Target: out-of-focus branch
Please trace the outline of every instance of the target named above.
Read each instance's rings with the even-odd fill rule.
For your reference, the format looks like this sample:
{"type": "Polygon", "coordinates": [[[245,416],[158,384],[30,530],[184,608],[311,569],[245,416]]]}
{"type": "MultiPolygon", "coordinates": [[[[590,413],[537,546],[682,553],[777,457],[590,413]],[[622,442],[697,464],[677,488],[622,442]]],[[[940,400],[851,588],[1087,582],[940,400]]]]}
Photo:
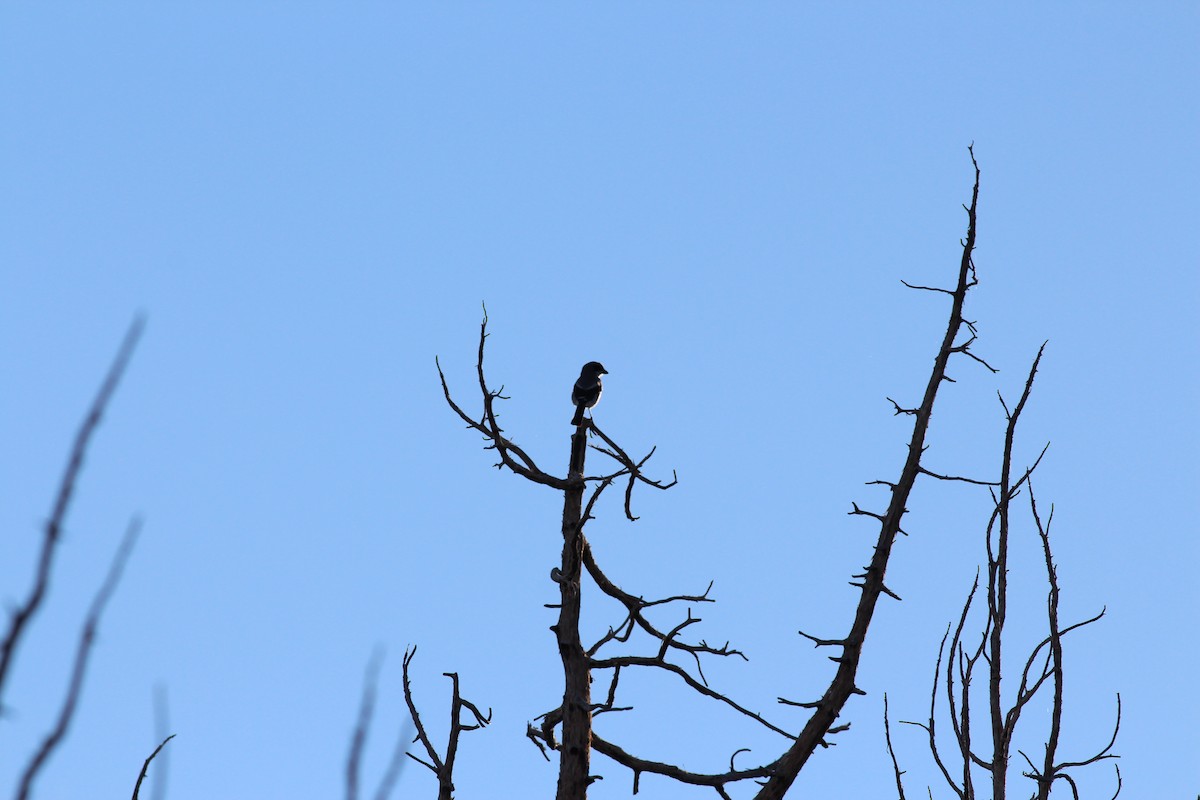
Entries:
{"type": "MultiPolygon", "coordinates": [[[[168,734],[170,727],[166,686],[160,684],[155,687],[153,703],[154,711],[156,738],[164,744],[175,734],[168,734]]],[[[156,775],[152,785],[151,800],[162,800],[166,797],[169,751],[164,753],[160,759],[156,775]]],[[[162,748],[162,743],[151,757],[153,759],[162,748]]]]}
{"type": "Polygon", "coordinates": [[[18,646],[29,623],[39,610],[48,590],[55,551],[90,441],[101,420],[126,368],[144,328],[144,318],[139,316],[131,324],[76,436],[56,496],[52,511],[44,529],[41,548],[33,584],[26,599],[11,612],[8,628],[0,647],[0,710],[3,706],[3,695],[18,646]]]}
{"type": "MultiPolygon", "coordinates": [[[[376,649],[369,660],[364,677],[364,681],[358,716],[351,738],[346,767],[346,800],[357,800],[361,781],[361,762],[375,709],[378,678],[383,659],[382,649],[376,649]]],[[[397,742],[384,774],[381,778],[374,796],[377,800],[388,800],[405,762],[405,744],[408,738],[408,727],[406,725],[397,742]]]]}
{"type": "Polygon", "coordinates": [[[81,695],[83,683],[91,650],[104,609],[116,588],[140,531],[141,523],[136,517],[130,524],[122,541],[114,556],[105,579],[94,597],[78,640],[73,666],[66,693],[55,723],[27,764],[19,782],[16,796],[17,800],[27,800],[31,795],[34,782],[50,757],[61,744],[67,733],[81,695]]]}

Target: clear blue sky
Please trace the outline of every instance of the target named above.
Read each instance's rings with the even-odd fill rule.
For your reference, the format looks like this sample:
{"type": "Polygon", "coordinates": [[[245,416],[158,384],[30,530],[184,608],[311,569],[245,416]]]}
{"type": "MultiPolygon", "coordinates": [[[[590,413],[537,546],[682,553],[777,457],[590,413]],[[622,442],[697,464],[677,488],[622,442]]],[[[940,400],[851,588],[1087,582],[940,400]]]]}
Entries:
{"type": "MultiPolygon", "coordinates": [[[[438,354],[461,401],[470,404],[481,301],[491,314],[489,377],[514,398],[503,407],[507,430],[547,467],[561,472],[568,454],[569,387],[584,360],[601,359],[611,372],[596,420],[633,453],[659,446],[652,464],[680,486],[635,498],[642,520],[628,524],[611,496],[589,529],[598,556],[622,587],[648,596],[699,591],[712,579],[720,605],[698,609],[708,641],[732,640],[752,661],[708,668],[713,683],[788,726],[803,721],[774,698],[810,699],[824,688],[831,666],[794,631],[834,636],[847,629],[856,597],[845,581],[868,558],[874,532],[846,510],[883,501],[864,481],[896,476],[909,432],[884,397],[915,403],[945,322],[944,300],[899,283],[949,284],[959,256],[973,140],[982,169],[977,286],[968,308],[996,377],[963,361],[938,402],[927,465],[986,478],[995,473],[1003,419],[995,391],[1014,397],[1039,343],[1050,341],[1018,449],[1022,465],[1051,441],[1036,487],[1054,517],[1064,618],[1109,614],[1069,645],[1067,756],[1084,756],[1106,739],[1118,690],[1126,708],[1118,749],[1128,798],[1192,797],[1199,789],[1196,664],[1197,377],[1198,10],[1191,3],[954,5],[838,4],[481,5],[21,3],[0,10],[0,381],[5,388],[0,424],[0,596],[20,598],[71,438],[129,320],[145,311],[148,331],[89,456],[47,607],[22,653],[0,732],[0,793],[7,791],[66,683],[65,652],[130,515],[144,514],[145,532],[104,622],[75,727],[40,785],[40,798],[125,797],[154,740],[153,686],[170,694],[169,798],[337,797],[364,664],[376,643],[388,648],[366,776],[376,777],[404,717],[399,664],[406,644],[420,645],[413,673],[422,712],[442,737],[452,669],[470,700],[495,709],[494,725],[463,740],[457,782],[460,797],[550,796],[555,774],[524,737],[525,723],[562,697],[551,615],[561,497],[502,472],[443,404],[433,363],[438,354]]],[[[887,581],[905,600],[882,605],[838,747],[817,754],[797,789],[807,797],[890,797],[891,772],[882,741],[882,692],[899,719],[923,718],[936,645],[976,571],[989,504],[983,490],[920,482],[887,581]]],[[[636,751],[710,772],[743,745],[765,761],[783,746],[657,680],[627,680],[633,715],[602,718],[602,731],[636,751]]],[[[1037,550],[1028,525],[1017,530],[1013,648],[1041,635],[1037,550]]],[[[938,783],[920,735],[895,731],[911,797],[938,783]]],[[[595,798],[628,797],[629,774],[598,758],[595,798]]],[[[399,797],[431,796],[433,779],[415,764],[403,774],[399,797]]],[[[647,797],[712,796],[645,778],[647,797]]],[[[588,621],[597,635],[620,614],[593,602],[588,621]]],[[[1113,773],[1100,766],[1084,781],[1107,797],[1113,773]]]]}

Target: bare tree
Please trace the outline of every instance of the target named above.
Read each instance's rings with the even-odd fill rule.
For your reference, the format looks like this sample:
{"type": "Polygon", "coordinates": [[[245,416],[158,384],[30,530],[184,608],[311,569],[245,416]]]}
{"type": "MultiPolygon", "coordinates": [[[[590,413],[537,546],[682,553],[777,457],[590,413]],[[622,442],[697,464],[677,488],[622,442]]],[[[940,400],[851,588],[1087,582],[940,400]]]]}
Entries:
{"type": "MultiPolygon", "coordinates": [[[[655,448],[637,460],[591,420],[585,420],[572,435],[565,478],[545,471],[497,424],[496,401],[509,399],[489,386],[484,369],[487,317],[482,321],[475,369],[482,409],[471,415],[454,398],[439,361],[438,371],[447,405],[498,454],[497,466],[563,495],[561,563],[550,572],[559,589],[559,620],[553,627],[565,677],[562,701],[527,727],[527,735],[545,757],[558,752],[557,800],[583,800],[592,781],[591,755],[593,751],[631,770],[636,794],[642,774],[657,774],[685,784],[709,787],[728,800],[730,784],[754,780],[759,800],[777,800],[787,793],[814,752],[830,744],[829,737],[850,727],[839,720],[851,696],[865,694],[855,683],[860,661],[879,600],[884,596],[900,599],[885,583],[887,568],[914,487],[920,477],[990,485],[983,481],[938,474],[922,465],[934,405],[942,385],[953,382],[947,367],[958,355],[996,372],[971,349],[977,338],[976,326],[963,315],[968,293],[977,283],[974,262],[980,171],[971,147],[974,180],[956,280],[950,289],[904,283],[912,289],[945,295],[949,302],[948,319],[919,403],[907,407],[891,399],[895,414],[913,419],[907,455],[894,479],[870,481],[891,491],[887,507],[877,512],[852,503],[851,515],[874,521],[878,532],[871,558],[851,582],[859,591],[858,602],[845,633],[834,638],[799,632],[819,648],[834,648],[835,674],[812,700],[778,699],[781,704],[810,711],[799,731],[782,727],[708,684],[702,665],[710,658],[746,657],[727,643],[717,647],[689,636],[698,620],[689,606],[713,602],[709,591],[647,599],[645,594],[625,590],[599,565],[584,533],[601,495],[617,481],[624,485],[624,513],[633,522],[632,497],[637,485],[666,490],[676,483],[649,477],[644,469],[655,448]],[[698,695],[736,711],[784,739],[778,756],[769,762],[738,769],[734,759],[747,750],[730,745],[729,768],[699,773],[637,755],[601,735],[595,720],[604,714],[631,710],[618,702],[621,676],[632,669],[656,671],[673,677],[698,695]],[[624,609],[619,621],[585,647],[579,624],[584,590],[597,591],[624,609]],[[652,622],[649,610],[688,605],[673,625],[652,622]],[[589,476],[584,467],[589,447],[607,458],[612,466],[589,476]],[[642,654],[609,655],[608,646],[635,640],[646,648],[642,654]],[[608,687],[602,699],[591,696],[592,681],[608,687]]],[[[1011,486],[1008,466],[998,485],[997,517],[1002,534],[989,561],[992,573],[1004,574],[1008,502],[1027,476],[1011,486]]],[[[1078,764],[1056,761],[1051,745],[1042,768],[1030,766],[1037,780],[1048,785],[1078,764]]],[[[1003,628],[1004,588],[998,583],[988,599],[1001,618],[991,624],[997,661],[993,668],[998,684],[999,628],[1003,628]]],[[[1045,644],[1051,654],[1049,672],[1036,682],[1039,687],[1061,668],[1059,638],[1070,629],[1054,630],[1045,644]]],[[[444,791],[451,763],[431,765],[444,791]]],[[[902,772],[892,752],[898,790],[903,798],[902,772]]],[[[1010,418],[1014,427],[1025,397],[1010,418]]],[[[1045,560],[1051,565],[1047,535],[1045,560]]]]}
{"type": "MultiPolygon", "coordinates": [[[[988,487],[994,506],[986,526],[986,606],[982,631],[975,644],[964,643],[964,632],[979,586],[979,575],[974,580],[952,634],[949,625],[938,650],[927,722],[907,722],[926,731],[929,750],[947,785],[960,800],[972,800],[980,795],[975,773],[982,772],[991,798],[1001,800],[1007,796],[1010,760],[1019,725],[1030,702],[1044,689],[1052,694],[1040,766],[1024,751],[1018,751],[1029,768],[1021,774],[1035,782],[1037,800],[1047,800],[1056,781],[1064,781],[1077,799],[1079,794],[1073,770],[1117,757],[1112,751],[1120,728],[1121,705],[1117,694],[1116,718],[1109,741],[1091,756],[1074,761],[1059,759],[1058,752],[1064,712],[1063,638],[1070,633],[1100,620],[1105,612],[1064,627],[1059,620],[1060,589],[1049,538],[1054,509],[1044,521],[1040,515],[1031,480],[1049,445],[1014,480],[1013,453],[1019,419],[1028,401],[1045,347],[1043,343],[1034,360],[1018,402],[1012,409],[999,397],[1007,421],[998,481],[970,481],[988,487]],[[1015,693],[1007,701],[1001,680],[1005,662],[1004,635],[1008,618],[1008,597],[1013,503],[1024,490],[1028,495],[1030,516],[1038,535],[1047,579],[1046,636],[1027,654],[1015,693]],[[937,735],[939,688],[944,692],[946,708],[942,714],[950,721],[953,753],[945,753],[937,735]],[[986,712],[978,715],[972,703],[977,668],[985,671],[986,712]],[[983,722],[991,751],[981,756],[972,740],[973,723],[983,722]]],[[[903,785],[888,731],[888,747],[895,765],[898,795],[903,799],[903,785]]],[[[1115,799],[1121,788],[1120,769],[1114,765],[1116,777],[1115,799]]]]}

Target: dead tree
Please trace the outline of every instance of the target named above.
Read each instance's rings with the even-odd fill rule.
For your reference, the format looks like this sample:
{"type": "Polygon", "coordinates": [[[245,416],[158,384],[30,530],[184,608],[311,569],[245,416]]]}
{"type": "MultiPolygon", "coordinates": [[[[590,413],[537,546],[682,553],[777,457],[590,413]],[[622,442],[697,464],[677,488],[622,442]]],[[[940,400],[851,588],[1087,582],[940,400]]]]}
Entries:
{"type": "MultiPolygon", "coordinates": [[[[403,665],[403,679],[405,700],[416,729],[416,739],[423,745],[428,761],[409,753],[408,757],[425,766],[434,773],[439,785],[438,800],[452,800],[454,788],[452,777],[461,733],[480,729],[490,724],[492,717],[491,709],[484,715],[475,704],[460,695],[459,674],[451,672],[443,673],[452,682],[452,691],[449,734],[444,753],[440,754],[432,742],[421,719],[412,695],[409,668],[416,652],[416,646],[406,652],[403,665]],[[469,712],[473,721],[463,722],[464,712],[469,712]]],[[[381,800],[387,795],[380,795],[381,800]]]]}
{"type": "MultiPolygon", "coordinates": [[[[6,708],[4,694],[21,646],[48,595],[55,561],[64,525],[91,440],[123,375],[142,332],[144,321],[139,317],[131,325],[76,435],[56,494],[51,513],[42,531],[41,546],[31,586],[27,595],[10,610],[7,627],[0,643],[0,709],[6,708]]],[[[140,519],[133,518],[112,560],[105,578],[93,598],[77,640],[69,678],[57,715],[34,752],[29,756],[18,778],[14,797],[21,800],[32,796],[35,784],[52,756],[64,742],[80,701],[92,648],[105,607],[116,589],[141,527],[140,519]]],[[[148,758],[142,774],[150,763],[148,758]]]]}
{"type": "MultiPolygon", "coordinates": [[[[1029,768],[1021,774],[1035,782],[1037,800],[1047,800],[1056,781],[1068,783],[1073,797],[1080,797],[1073,770],[1117,757],[1112,751],[1119,731],[1121,712],[1119,693],[1116,704],[1116,719],[1109,741],[1091,756],[1077,760],[1060,760],[1058,752],[1063,722],[1063,637],[1103,618],[1104,610],[1090,618],[1063,627],[1059,619],[1059,582],[1049,541],[1053,510],[1043,522],[1033,490],[1032,477],[1046,452],[1047,444],[1032,464],[1014,477],[1013,454],[1018,422],[1028,400],[1045,347],[1043,343],[1034,360],[1018,402],[1012,409],[999,397],[1007,421],[998,481],[969,481],[989,487],[993,508],[986,526],[986,605],[982,632],[968,644],[963,635],[979,586],[978,573],[967,595],[957,625],[949,626],[938,650],[927,722],[905,721],[924,730],[932,757],[947,785],[960,800],[973,800],[980,795],[975,772],[983,773],[984,796],[1004,800],[1008,791],[1009,764],[1022,716],[1030,702],[1045,689],[1052,695],[1040,765],[1024,751],[1017,751],[1029,768]],[[1025,657],[1016,692],[1008,700],[1000,682],[1005,662],[1005,631],[1008,618],[1009,555],[1014,502],[1023,491],[1028,495],[1030,516],[1038,534],[1047,579],[1046,634],[1025,657]],[[986,711],[980,716],[972,705],[977,669],[984,672],[986,711]],[[949,720],[952,750],[947,754],[936,730],[939,713],[949,720]],[[973,739],[973,723],[982,722],[991,750],[981,755],[973,739]],[[946,708],[941,713],[938,701],[943,692],[946,708]]],[[[898,796],[904,798],[901,773],[888,731],[888,746],[895,767],[898,796]]],[[[1120,770],[1114,763],[1116,782],[1115,799],[1121,788],[1120,770]]]]}
{"type": "Polygon", "coordinates": [[[828,736],[850,727],[837,721],[850,697],[864,693],[856,684],[856,675],[866,638],[879,600],[885,595],[900,599],[884,582],[888,564],[911,494],[919,476],[934,476],[921,463],[935,401],[943,383],[952,382],[946,371],[953,356],[964,356],[992,369],[970,350],[977,337],[974,325],[962,315],[968,292],[977,284],[973,259],[980,172],[971,150],[975,174],[961,259],[953,288],[906,286],[945,295],[950,301],[948,320],[919,404],[907,408],[892,400],[896,414],[912,417],[913,425],[907,455],[896,479],[871,481],[890,488],[888,507],[879,513],[853,505],[850,514],[874,521],[879,527],[872,558],[852,582],[860,597],[847,633],[835,639],[800,633],[820,648],[836,648],[836,673],[816,700],[778,702],[811,711],[798,733],[787,730],[707,685],[702,664],[707,657],[746,657],[728,644],[718,647],[682,636],[697,620],[690,611],[672,627],[654,623],[646,612],[660,606],[713,602],[708,592],[650,600],[623,589],[601,569],[584,534],[602,492],[619,480],[625,485],[624,513],[632,522],[631,497],[637,484],[665,490],[676,483],[651,479],[643,470],[653,451],[636,461],[591,420],[574,431],[565,478],[546,472],[498,426],[495,401],[508,398],[490,388],[484,374],[484,347],[488,335],[486,314],[481,326],[476,366],[482,409],[478,416],[467,413],[453,397],[439,362],[438,373],[448,406],[500,457],[496,466],[563,494],[562,560],[550,573],[559,588],[559,620],[553,627],[565,674],[562,704],[538,717],[538,725],[529,724],[527,734],[548,760],[552,750],[559,754],[558,800],[583,800],[592,780],[590,757],[592,749],[632,771],[635,793],[642,773],[658,774],[686,784],[709,787],[728,799],[727,785],[751,779],[760,783],[758,799],[782,798],[817,748],[829,745],[828,736]],[[781,754],[769,763],[737,770],[732,756],[728,770],[700,773],[633,754],[598,734],[593,723],[601,714],[626,710],[616,699],[621,675],[631,669],[656,670],[673,676],[697,693],[741,713],[785,739],[781,754]],[[585,649],[579,626],[584,571],[597,591],[624,607],[624,618],[585,649]],[[614,642],[628,642],[635,633],[651,643],[647,654],[602,656],[602,649],[614,642]],[[587,476],[584,467],[589,435],[601,440],[590,447],[615,462],[610,471],[587,476]],[[593,698],[589,687],[597,672],[607,674],[608,689],[602,701],[593,698]]]}

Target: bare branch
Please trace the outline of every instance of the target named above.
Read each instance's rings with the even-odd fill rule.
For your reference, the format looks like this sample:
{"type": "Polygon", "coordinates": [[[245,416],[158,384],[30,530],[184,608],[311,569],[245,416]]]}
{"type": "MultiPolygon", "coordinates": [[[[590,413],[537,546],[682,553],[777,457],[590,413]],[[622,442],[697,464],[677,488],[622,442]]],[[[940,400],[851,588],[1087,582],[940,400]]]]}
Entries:
{"type": "Polygon", "coordinates": [[[628,520],[635,521],[639,518],[632,514],[631,507],[632,492],[636,483],[640,482],[660,490],[670,489],[678,483],[677,476],[673,473],[673,479],[669,482],[647,478],[641,470],[644,465],[653,455],[657,448],[651,448],[650,452],[640,460],[636,462],[595,424],[593,419],[586,422],[588,429],[594,432],[608,445],[607,449],[592,445],[593,448],[612,458],[622,465],[622,470],[613,474],[613,478],[625,474],[629,475],[629,480],[626,488],[624,509],[628,520]]]}
{"type": "Polygon", "coordinates": [[[957,476],[942,475],[921,467],[920,470],[921,474],[929,476],[938,480],[956,482],[963,482],[976,485],[989,486],[997,486],[1000,484],[995,481],[987,481],[957,476]]]}
{"type": "Polygon", "coordinates": [[[414,646],[406,650],[403,662],[403,687],[405,699],[407,705],[416,730],[416,736],[414,741],[420,741],[432,763],[423,761],[409,752],[409,757],[429,768],[441,781],[441,774],[444,766],[425,729],[412,696],[410,677],[408,669],[418,649],[414,646]]]}
{"type": "Polygon", "coordinates": [[[141,786],[147,774],[148,770],[150,764],[170,740],[174,738],[176,734],[171,734],[165,738],[145,760],[141,771],[136,781],[132,796],[132,800],[138,800],[141,786]]]}
{"type": "Polygon", "coordinates": [[[485,342],[488,335],[486,330],[488,321],[485,308],[481,326],[476,369],[484,408],[482,418],[477,421],[465,412],[452,398],[447,381],[437,358],[435,360],[445,399],[453,411],[471,428],[482,434],[490,443],[486,448],[496,450],[502,460],[496,467],[503,466],[533,482],[541,484],[560,490],[567,489],[568,481],[542,471],[525,451],[513,442],[505,438],[496,418],[493,402],[497,399],[507,399],[498,391],[490,390],[487,386],[483,367],[485,342]]]}
{"type": "Polygon", "coordinates": [[[0,708],[3,708],[3,693],[16,651],[28,624],[40,608],[48,589],[54,554],[92,436],[99,424],[132,356],[144,328],[145,319],[139,315],[131,324],[76,436],[58,490],[50,517],[44,529],[42,544],[33,585],[27,598],[12,611],[9,626],[0,648],[0,708]]]}
{"type": "Polygon", "coordinates": [[[815,710],[795,743],[779,760],[777,769],[757,796],[758,800],[781,800],[815,749],[835,722],[855,688],[855,682],[861,651],[879,598],[884,592],[884,579],[893,544],[899,532],[908,499],[919,474],[920,462],[937,392],[946,377],[947,365],[956,348],[955,342],[964,323],[963,309],[968,291],[976,282],[972,256],[977,235],[976,216],[980,178],[980,170],[971,147],[969,151],[975,172],[971,203],[967,210],[968,222],[957,282],[950,296],[952,301],[946,331],[934,361],[921,404],[916,412],[907,458],[894,488],[887,511],[879,517],[880,529],[872,560],[864,579],[858,605],[837,671],[819,707],[815,710]]]}
{"type": "Polygon", "coordinates": [[[28,763],[19,783],[16,796],[17,800],[27,800],[31,795],[34,782],[50,756],[60,745],[65,737],[82,693],[82,688],[90,654],[104,609],[115,590],[141,529],[141,520],[135,517],[130,523],[110,565],[106,578],[94,597],[78,640],[73,667],[67,691],[56,722],[28,763]]]}
{"type": "MultiPolygon", "coordinates": [[[[461,733],[478,729],[490,724],[492,716],[491,709],[485,715],[472,702],[461,697],[457,672],[442,673],[452,681],[452,694],[449,735],[444,758],[440,756],[433,745],[417,710],[412,696],[409,669],[416,652],[415,646],[406,651],[403,664],[403,683],[405,699],[416,730],[415,741],[420,741],[430,761],[426,761],[411,753],[407,753],[408,757],[430,769],[436,776],[439,787],[438,800],[451,800],[454,791],[453,774],[461,733]],[[463,709],[469,712],[474,722],[463,722],[463,709]]],[[[385,798],[383,785],[376,798],[385,798]]],[[[390,782],[385,779],[387,785],[390,792],[390,782]]]]}
{"type": "Polygon", "coordinates": [[[898,800],[906,800],[902,779],[904,772],[900,768],[893,745],[890,732],[890,726],[888,716],[888,703],[887,694],[884,692],[884,718],[885,738],[888,752],[892,762],[898,796],[898,800]]]}
{"type": "Polygon", "coordinates": [[[954,291],[936,287],[930,287],[919,285],[910,284],[902,279],[901,283],[910,289],[927,291],[941,293],[952,296],[956,295],[954,291]]]}
{"type": "Polygon", "coordinates": [[[743,780],[768,777],[772,773],[775,763],[745,770],[731,770],[726,773],[708,774],[691,772],[670,764],[643,759],[628,753],[616,745],[611,743],[597,735],[593,735],[593,745],[595,750],[633,771],[636,777],[642,773],[651,773],[665,776],[686,784],[722,788],[727,784],[743,780]]]}
{"type": "Polygon", "coordinates": [[[1119,733],[1122,711],[1120,694],[1117,693],[1117,711],[1113,731],[1107,744],[1093,756],[1079,761],[1062,762],[1055,765],[1055,771],[1060,773],[1067,769],[1085,766],[1107,759],[1114,759],[1119,757],[1111,752],[1119,733]]]}
{"type": "Polygon", "coordinates": [[[660,658],[637,656],[619,656],[607,659],[594,659],[590,662],[593,669],[603,669],[638,666],[661,669],[679,677],[692,689],[700,694],[723,703],[729,707],[758,722],[765,727],[791,740],[797,738],[785,730],[769,722],[758,714],[747,709],[731,699],[695,679],[682,668],[660,658]]]}
{"type": "MultiPolygon", "coordinates": [[[[617,627],[617,631],[635,626],[659,641],[667,641],[667,634],[657,629],[642,613],[646,608],[676,602],[715,602],[707,596],[712,587],[711,582],[703,595],[679,595],[661,599],[648,601],[623,591],[600,570],[589,544],[585,539],[583,545],[583,564],[602,592],[616,600],[626,607],[628,614],[627,620],[617,627]]],[[[690,644],[673,639],[669,643],[670,648],[694,654],[706,654],[720,656],[736,656],[748,660],[742,651],[729,648],[727,644],[720,648],[714,648],[704,643],[690,644]]],[[[622,641],[628,638],[628,633],[623,636],[607,635],[587,652],[589,656],[593,655],[602,643],[615,639],[622,641]]]]}

